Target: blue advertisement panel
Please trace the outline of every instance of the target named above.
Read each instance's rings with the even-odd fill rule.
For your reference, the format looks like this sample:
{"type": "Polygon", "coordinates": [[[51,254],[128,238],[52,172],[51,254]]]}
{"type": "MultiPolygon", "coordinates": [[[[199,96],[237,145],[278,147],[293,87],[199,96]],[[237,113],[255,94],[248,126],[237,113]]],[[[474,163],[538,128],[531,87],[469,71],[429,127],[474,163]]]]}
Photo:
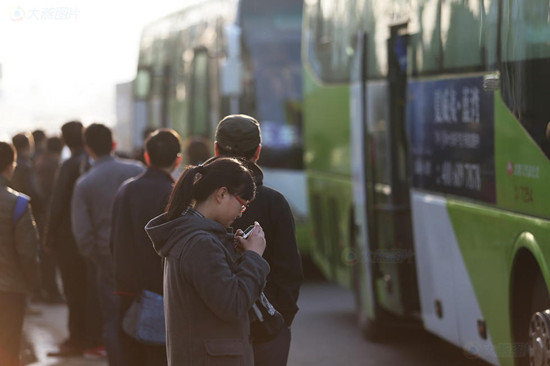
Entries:
{"type": "Polygon", "coordinates": [[[417,188],[466,197],[491,203],[496,203],[495,181],[494,140],[494,94],[483,90],[483,77],[469,77],[471,78],[437,80],[433,81],[412,81],[408,83],[407,124],[410,150],[413,186],[417,188]]]}

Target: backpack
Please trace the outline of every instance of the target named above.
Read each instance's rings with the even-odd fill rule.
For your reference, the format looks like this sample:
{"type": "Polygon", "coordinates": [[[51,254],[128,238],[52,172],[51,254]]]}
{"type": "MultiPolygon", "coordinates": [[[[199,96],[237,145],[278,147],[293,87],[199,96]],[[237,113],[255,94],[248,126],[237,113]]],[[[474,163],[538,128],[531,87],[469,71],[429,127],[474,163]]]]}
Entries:
{"type": "Polygon", "coordinates": [[[15,227],[18,221],[24,213],[30,200],[30,198],[29,197],[25,195],[20,193],[17,198],[13,217],[13,226],[15,227]]]}

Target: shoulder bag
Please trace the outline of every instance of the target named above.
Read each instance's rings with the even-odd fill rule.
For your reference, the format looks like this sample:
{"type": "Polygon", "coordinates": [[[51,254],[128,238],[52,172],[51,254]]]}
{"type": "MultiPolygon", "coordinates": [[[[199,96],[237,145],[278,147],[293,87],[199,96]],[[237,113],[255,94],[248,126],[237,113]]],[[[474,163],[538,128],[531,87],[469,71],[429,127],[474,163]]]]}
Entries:
{"type": "Polygon", "coordinates": [[[123,318],[122,325],[123,330],[130,336],[139,342],[152,345],[163,345],[166,343],[164,311],[163,297],[159,294],[146,290],[142,290],[141,294],[136,298],[126,313],[123,318]]]}
{"type": "Polygon", "coordinates": [[[250,312],[251,324],[250,322],[252,340],[256,343],[261,343],[269,341],[276,337],[286,324],[283,317],[273,306],[262,291],[259,297],[254,303],[250,312]]]}

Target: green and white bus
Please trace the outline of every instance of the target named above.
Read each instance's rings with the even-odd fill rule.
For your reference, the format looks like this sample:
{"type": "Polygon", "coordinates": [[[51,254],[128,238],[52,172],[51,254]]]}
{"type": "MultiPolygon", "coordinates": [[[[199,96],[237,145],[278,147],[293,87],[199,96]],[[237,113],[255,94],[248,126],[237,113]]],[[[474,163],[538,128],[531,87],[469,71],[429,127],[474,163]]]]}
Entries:
{"type": "Polygon", "coordinates": [[[223,116],[232,113],[250,114],[259,120],[262,131],[262,150],[259,162],[264,171],[265,183],[282,192],[287,198],[295,215],[300,250],[305,251],[309,242],[307,197],[303,161],[301,65],[300,53],[303,0],[203,0],[192,3],[180,11],[152,23],[144,28],[141,39],[137,74],[134,81],[135,123],[134,130],[140,134],[145,127],[172,127],[185,139],[194,136],[201,136],[213,142],[216,125],[223,116]]]}
{"type": "Polygon", "coordinates": [[[550,91],[550,2],[538,0],[305,0],[303,33],[305,162],[315,239],[312,255],[329,277],[353,287],[357,295],[360,323],[368,336],[375,336],[385,323],[418,318],[427,330],[495,365],[550,365],[550,311],[549,287],[550,281],[550,91]]]}

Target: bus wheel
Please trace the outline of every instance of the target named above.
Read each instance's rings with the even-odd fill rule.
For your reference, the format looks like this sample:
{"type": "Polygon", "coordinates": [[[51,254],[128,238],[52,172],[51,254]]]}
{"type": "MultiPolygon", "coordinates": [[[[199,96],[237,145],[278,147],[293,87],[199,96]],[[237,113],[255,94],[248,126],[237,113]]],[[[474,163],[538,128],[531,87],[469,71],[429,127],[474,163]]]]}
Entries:
{"type": "MultiPolygon", "coordinates": [[[[544,277],[537,262],[530,252],[522,251],[518,253],[515,259],[511,285],[512,331],[514,341],[512,349],[515,366],[521,366],[538,365],[530,355],[531,348],[535,354],[538,340],[536,336],[537,323],[532,323],[537,317],[537,313],[543,313],[550,308],[550,298],[544,277]],[[531,339],[531,334],[535,337],[531,339]]],[[[539,330],[543,329],[541,326],[548,323],[542,322],[538,322],[539,330]]],[[[550,349],[544,345],[546,350],[550,349]]]]}
{"type": "Polygon", "coordinates": [[[536,312],[531,319],[529,329],[529,338],[528,342],[529,350],[529,362],[530,366],[542,366],[550,364],[550,310],[546,310],[543,312],[536,312]]]}

